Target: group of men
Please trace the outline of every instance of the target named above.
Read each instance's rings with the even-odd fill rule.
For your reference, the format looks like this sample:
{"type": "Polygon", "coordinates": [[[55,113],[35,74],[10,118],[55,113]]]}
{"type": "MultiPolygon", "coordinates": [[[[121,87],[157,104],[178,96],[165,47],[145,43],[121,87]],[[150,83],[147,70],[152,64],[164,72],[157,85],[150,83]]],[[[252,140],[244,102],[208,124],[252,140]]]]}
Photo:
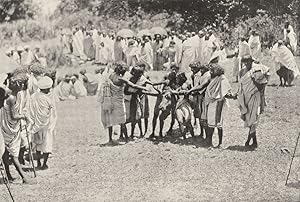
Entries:
{"type": "Polygon", "coordinates": [[[52,152],[53,144],[53,139],[55,132],[55,128],[57,117],[56,105],[53,95],[53,85],[54,83],[50,73],[41,72],[42,67],[39,65],[33,65],[35,66],[30,66],[29,71],[25,68],[21,69],[17,69],[9,74],[5,74],[1,75],[0,88],[0,121],[1,119],[0,128],[0,143],[1,151],[0,155],[2,158],[0,162],[4,164],[5,171],[6,171],[7,178],[11,183],[15,180],[10,171],[10,164],[13,163],[22,179],[23,183],[32,183],[26,177],[23,170],[23,166],[25,165],[25,159],[31,159],[31,165],[40,170],[44,170],[48,169],[48,160],[49,156],[52,152]],[[32,154],[34,150],[36,154],[37,165],[34,164],[32,154]]]}
{"type": "Polygon", "coordinates": [[[190,77],[183,72],[179,72],[179,68],[175,63],[171,63],[170,70],[164,77],[162,81],[155,83],[151,82],[151,79],[144,75],[145,64],[138,64],[130,68],[125,64],[120,63],[114,64],[114,71],[106,79],[100,88],[99,94],[101,106],[101,118],[103,126],[108,129],[109,137],[109,142],[113,142],[112,135],[114,126],[120,125],[120,140],[128,140],[127,123],[131,123],[131,138],[134,138],[135,125],[138,124],[140,131],[140,136],[143,137],[146,133],[148,128],[149,108],[148,96],[153,96],[157,97],[152,122],[152,132],[149,138],[157,138],[155,134],[158,117],[160,122],[159,138],[163,138],[163,132],[164,122],[168,116],[171,116],[171,122],[168,134],[172,133],[173,126],[176,120],[179,124],[179,128],[182,135],[185,138],[188,131],[192,136],[195,136],[193,127],[190,121],[195,120],[195,124],[199,121],[201,132],[199,135],[202,139],[205,133],[205,145],[212,148],[212,137],[216,127],[218,130],[219,142],[218,147],[221,147],[223,136],[223,112],[225,105],[227,99],[237,99],[241,112],[241,116],[249,130],[248,138],[245,147],[257,148],[256,128],[258,124],[258,117],[263,111],[265,104],[264,93],[265,87],[268,82],[269,72],[269,68],[256,61],[251,57],[246,57],[241,60],[245,66],[240,72],[240,87],[238,93],[233,93],[228,80],[224,74],[224,69],[215,61],[208,64],[203,64],[200,62],[193,63],[189,65],[191,73],[190,77]],[[144,119],[145,127],[144,132],[142,128],[142,119],[144,119]]]}
{"type": "Polygon", "coordinates": [[[208,28],[203,30],[198,33],[192,32],[185,32],[182,34],[176,31],[172,31],[163,33],[151,33],[150,31],[135,35],[127,36],[113,32],[106,32],[96,29],[92,23],[88,23],[86,27],[75,26],[73,32],[64,30],[61,33],[61,40],[64,47],[65,53],[73,54],[83,61],[91,60],[95,63],[105,65],[114,62],[124,62],[129,66],[133,66],[138,63],[143,63],[147,65],[146,68],[149,70],[159,70],[168,69],[171,63],[175,62],[180,67],[183,72],[188,69],[188,63],[200,60],[209,62],[212,58],[213,54],[218,54],[223,60],[226,56],[225,51],[221,45],[219,40],[214,36],[212,29],[208,28]]]}
{"type": "MultiPolygon", "coordinates": [[[[212,147],[212,137],[216,128],[218,132],[219,140],[218,146],[221,146],[223,137],[223,111],[227,99],[237,99],[241,113],[241,117],[249,131],[246,147],[257,148],[256,130],[260,114],[264,111],[265,101],[264,92],[269,76],[269,68],[259,63],[258,59],[262,56],[259,35],[257,31],[252,31],[248,42],[246,37],[241,37],[238,50],[233,56],[236,57],[234,75],[239,83],[239,92],[233,93],[228,80],[224,75],[224,69],[222,63],[228,56],[218,40],[210,29],[205,29],[195,33],[179,34],[173,31],[166,34],[144,35],[140,38],[133,37],[125,38],[111,34],[107,35],[98,31],[90,24],[90,28],[86,30],[76,27],[70,41],[66,33],[62,34],[63,43],[68,53],[74,54],[82,60],[95,60],[95,62],[107,66],[96,70],[94,74],[89,73],[85,70],[81,70],[78,74],[68,74],[62,79],[56,77],[56,72],[44,72],[46,64],[38,56],[38,48],[34,53],[27,47],[23,50],[10,50],[6,56],[11,57],[24,67],[26,71],[17,70],[6,76],[0,84],[0,102],[1,138],[0,150],[7,175],[9,180],[14,180],[10,173],[9,166],[11,158],[24,183],[28,182],[23,172],[21,164],[24,164],[24,154],[31,145],[37,152],[37,168],[48,169],[47,163],[49,155],[52,151],[53,138],[57,116],[55,102],[98,94],[98,100],[101,104],[101,120],[104,127],[108,129],[109,141],[113,142],[113,127],[120,125],[120,139],[129,140],[126,124],[131,123],[131,135],[133,139],[136,123],[140,130],[140,136],[144,136],[148,130],[149,108],[149,96],[156,96],[156,102],[152,122],[152,130],[150,138],[156,138],[155,132],[158,118],[160,125],[159,137],[163,137],[164,120],[171,115],[171,126],[167,133],[172,133],[172,129],[176,120],[179,124],[180,131],[184,139],[188,132],[195,137],[195,132],[191,122],[200,125],[200,137],[205,137],[205,146],[212,147]],[[155,83],[146,74],[146,70],[164,70],[168,70],[163,80],[155,83]],[[144,119],[144,131],[142,125],[144,119]]],[[[285,29],[285,40],[279,40],[274,46],[272,51],[275,62],[280,65],[277,74],[289,83],[300,74],[293,55],[296,51],[291,26],[287,25],[285,29]]]]}
{"type": "MultiPolygon", "coordinates": [[[[280,79],[280,86],[291,86],[294,79],[300,75],[299,69],[296,63],[295,57],[297,53],[297,37],[295,33],[293,28],[288,21],[285,22],[282,34],[283,36],[281,39],[274,42],[271,48],[271,54],[274,64],[275,73],[276,72],[280,79]]],[[[257,60],[261,60],[263,55],[262,56],[261,43],[260,36],[258,30],[252,30],[248,41],[246,36],[242,36],[240,39],[238,48],[235,53],[234,66],[233,72],[233,76],[238,82],[239,76],[239,72],[243,66],[241,62],[242,58],[251,56],[257,60]]]]}
{"type": "Polygon", "coordinates": [[[6,51],[6,55],[19,65],[28,67],[33,64],[37,62],[41,64],[44,67],[48,66],[47,65],[47,60],[45,55],[41,49],[39,45],[37,45],[33,48],[32,48],[28,45],[23,46],[25,47],[20,46],[13,48],[8,48],[6,51]]]}

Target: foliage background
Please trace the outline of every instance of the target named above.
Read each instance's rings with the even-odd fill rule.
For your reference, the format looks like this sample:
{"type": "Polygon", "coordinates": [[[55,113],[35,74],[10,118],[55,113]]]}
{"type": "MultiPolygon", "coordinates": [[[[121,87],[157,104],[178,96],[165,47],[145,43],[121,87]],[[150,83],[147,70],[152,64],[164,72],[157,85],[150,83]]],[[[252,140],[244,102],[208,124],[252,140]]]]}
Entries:
{"type": "MultiPolygon", "coordinates": [[[[0,0],[0,46],[18,46],[19,44],[43,41],[56,38],[58,34],[57,30],[61,28],[70,28],[76,24],[85,26],[89,19],[99,28],[108,31],[116,31],[126,27],[136,31],[155,26],[160,26],[165,27],[170,30],[187,31],[197,31],[211,24],[224,45],[232,48],[236,46],[239,38],[242,34],[248,36],[251,29],[257,29],[260,33],[264,47],[270,47],[275,40],[282,38],[283,21],[290,20],[299,37],[299,26],[300,0],[83,0],[61,0],[56,9],[49,17],[39,13],[41,5],[37,4],[34,0],[0,0]]],[[[62,58],[59,44],[55,43],[44,43],[48,58],[62,58]]]]}

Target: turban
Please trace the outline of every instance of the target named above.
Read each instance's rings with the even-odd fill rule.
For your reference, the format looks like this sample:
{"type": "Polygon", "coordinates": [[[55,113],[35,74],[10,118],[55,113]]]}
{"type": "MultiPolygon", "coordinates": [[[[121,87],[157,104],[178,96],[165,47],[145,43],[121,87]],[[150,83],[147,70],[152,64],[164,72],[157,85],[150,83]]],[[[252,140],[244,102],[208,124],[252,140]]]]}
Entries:
{"type": "Polygon", "coordinates": [[[42,77],[40,80],[39,79],[37,86],[38,84],[38,88],[42,90],[51,88],[53,84],[53,80],[49,77],[47,76],[42,77]]]}

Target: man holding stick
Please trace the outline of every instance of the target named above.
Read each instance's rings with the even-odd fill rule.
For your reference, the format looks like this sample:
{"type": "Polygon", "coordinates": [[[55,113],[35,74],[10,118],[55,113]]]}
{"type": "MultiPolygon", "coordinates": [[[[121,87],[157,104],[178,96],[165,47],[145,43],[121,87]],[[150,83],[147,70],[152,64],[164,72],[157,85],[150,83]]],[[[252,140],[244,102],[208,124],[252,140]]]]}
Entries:
{"type": "Polygon", "coordinates": [[[57,118],[55,103],[53,99],[51,98],[50,91],[52,87],[53,83],[52,79],[44,75],[38,82],[38,86],[40,91],[32,95],[29,106],[30,119],[31,119],[33,123],[31,127],[31,134],[33,134],[33,143],[36,144],[37,156],[38,156],[37,163],[37,167],[43,170],[48,169],[47,161],[50,153],[52,153],[53,137],[55,131],[55,127],[57,118]],[[42,156],[42,152],[44,161],[42,166],[40,160],[42,156]]]}

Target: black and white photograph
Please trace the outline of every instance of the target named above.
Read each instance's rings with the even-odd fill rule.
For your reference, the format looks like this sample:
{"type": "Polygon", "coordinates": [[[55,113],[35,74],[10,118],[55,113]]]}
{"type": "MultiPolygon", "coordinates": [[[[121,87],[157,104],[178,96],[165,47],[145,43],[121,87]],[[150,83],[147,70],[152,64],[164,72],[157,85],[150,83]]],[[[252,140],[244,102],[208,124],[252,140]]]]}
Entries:
{"type": "Polygon", "coordinates": [[[300,46],[300,0],[0,0],[0,202],[194,202],[300,202],[300,46]]]}

